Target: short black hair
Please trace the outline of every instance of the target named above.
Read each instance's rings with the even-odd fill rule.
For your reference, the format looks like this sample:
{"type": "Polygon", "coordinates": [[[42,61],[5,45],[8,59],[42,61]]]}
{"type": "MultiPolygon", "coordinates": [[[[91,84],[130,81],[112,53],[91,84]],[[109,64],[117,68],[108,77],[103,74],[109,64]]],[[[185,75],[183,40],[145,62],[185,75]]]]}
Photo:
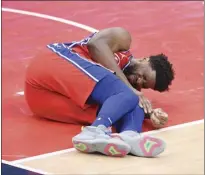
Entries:
{"type": "Polygon", "coordinates": [[[156,71],[156,81],[154,90],[161,92],[168,91],[171,84],[175,77],[175,73],[173,67],[173,66],[169,61],[167,56],[162,53],[161,54],[155,55],[150,56],[149,62],[150,62],[152,69],[156,71]]]}

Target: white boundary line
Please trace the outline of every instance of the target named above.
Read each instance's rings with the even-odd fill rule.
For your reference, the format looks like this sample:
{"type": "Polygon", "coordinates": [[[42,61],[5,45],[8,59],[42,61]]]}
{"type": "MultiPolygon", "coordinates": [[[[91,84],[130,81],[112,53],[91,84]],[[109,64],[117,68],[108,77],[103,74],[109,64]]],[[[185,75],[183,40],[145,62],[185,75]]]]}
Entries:
{"type": "Polygon", "coordinates": [[[49,173],[38,169],[31,168],[23,165],[16,164],[12,164],[14,163],[8,161],[2,160],[2,163],[13,166],[14,167],[20,168],[24,170],[26,170],[37,173],[42,174],[49,175],[47,174],[51,174],[53,173],[49,173]]]}
{"type": "Polygon", "coordinates": [[[86,30],[90,32],[97,32],[98,30],[89,26],[82,24],[69,20],[68,20],[61,18],[48,15],[34,12],[27,11],[15,9],[10,8],[6,8],[2,7],[2,11],[16,13],[24,15],[32,16],[42,18],[51,20],[59,22],[70,25],[86,30]]]}
{"type": "MultiPolygon", "coordinates": [[[[12,164],[17,164],[26,162],[39,159],[45,158],[53,156],[62,154],[72,152],[76,151],[75,150],[74,148],[69,148],[71,149],[67,149],[54,152],[43,154],[35,156],[30,157],[17,160],[12,161],[11,160],[12,164]]],[[[187,123],[177,125],[168,127],[166,128],[164,128],[157,130],[145,132],[142,134],[145,135],[155,134],[159,133],[172,130],[183,128],[189,126],[200,124],[204,123],[204,119],[200,120],[199,120],[187,123]]]]}

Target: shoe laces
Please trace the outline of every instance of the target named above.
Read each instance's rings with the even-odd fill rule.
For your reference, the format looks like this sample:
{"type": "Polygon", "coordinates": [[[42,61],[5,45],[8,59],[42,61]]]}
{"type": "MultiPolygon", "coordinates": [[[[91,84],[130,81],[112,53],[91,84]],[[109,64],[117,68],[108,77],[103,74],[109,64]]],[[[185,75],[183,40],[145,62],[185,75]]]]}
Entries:
{"type": "MultiPolygon", "coordinates": [[[[107,135],[111,135],[112,133],[112,127],[109,127],[107,128],[103,126],[99,126],[96,128],[99,133],[105,133],[107,135]]],[[[81,129],[82,132],[86,127],[87,126],[82,126],[81,129]]],[[[88,130],[92,128],[89,128],[87,127],[88,130]]]]}
{"type": "Polygon", "coordinates": [[[112,127],[108,127],[105,131],[105,134],[110,135],[112,134],[112,127]]]}

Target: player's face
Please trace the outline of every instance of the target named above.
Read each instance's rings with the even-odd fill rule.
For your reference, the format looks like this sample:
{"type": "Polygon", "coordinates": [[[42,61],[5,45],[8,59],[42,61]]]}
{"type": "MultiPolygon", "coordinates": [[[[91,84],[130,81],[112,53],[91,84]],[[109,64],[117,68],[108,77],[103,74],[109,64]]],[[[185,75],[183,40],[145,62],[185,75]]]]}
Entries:
{"type": "Polygon", "coordinates": [[[124,71],[126,76],[133,87],[137,89],[137,90],[146,89],[154,89],[155,85],[156,75],[156,71],[152,70],[152,69],[149,62],[149,58],[143,58],[141,59],[134,59],[128,68],[124,71]]]}

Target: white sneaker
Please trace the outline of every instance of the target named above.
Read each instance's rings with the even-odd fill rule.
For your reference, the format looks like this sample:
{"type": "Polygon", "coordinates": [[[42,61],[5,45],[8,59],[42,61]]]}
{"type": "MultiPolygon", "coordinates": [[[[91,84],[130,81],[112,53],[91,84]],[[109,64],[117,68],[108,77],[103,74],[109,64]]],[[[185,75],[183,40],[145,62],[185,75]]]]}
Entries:
{"type": "Polygon", "coordinates": [[[117,138],[112,138],[109,133],[111,133],[105,126],[101,125],[97,127],[91,126],[84,127],[81,133],[72,138],[72,141],[74,146],[78,151],[88,153],[99,152],[101,153],[109,156],[122,157],[126,155],[130,152],[130,148],[131,149],[129,145],[123,141],[117,138]]]}
{"type": "Polygon", "coordinates": [[[124,132],[117,134],[119,133],[115,133],[111,134],[111,137],[116,138],[118,138],[124,141],[128,144],[130,145],[131,149],[130,153],[136,156],[143,157],[154,157],[160,154],[165,150],[166,144],[163,140],[149,136],[142,136],[138,133],[133,131],[124,131],[124,132]]]}

